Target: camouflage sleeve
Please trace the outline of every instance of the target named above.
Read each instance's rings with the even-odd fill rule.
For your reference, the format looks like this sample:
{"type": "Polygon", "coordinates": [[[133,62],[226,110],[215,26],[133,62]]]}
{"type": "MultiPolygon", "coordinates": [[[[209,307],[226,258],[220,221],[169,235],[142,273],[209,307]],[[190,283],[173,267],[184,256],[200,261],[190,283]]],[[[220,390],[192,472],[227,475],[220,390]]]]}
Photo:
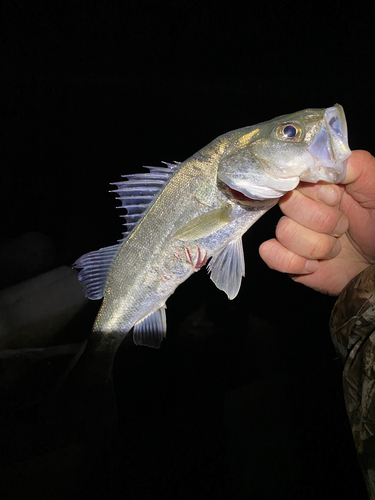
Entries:
{"type": "Polygon", "coordinates": [[[341,293],[333,309],[330,321],[330,329],[333,342],[344,363],[343,380],[345,403],[361,465],[371,499],[375,499],[375,266],[371,266],[354,278],[341,293]]]}

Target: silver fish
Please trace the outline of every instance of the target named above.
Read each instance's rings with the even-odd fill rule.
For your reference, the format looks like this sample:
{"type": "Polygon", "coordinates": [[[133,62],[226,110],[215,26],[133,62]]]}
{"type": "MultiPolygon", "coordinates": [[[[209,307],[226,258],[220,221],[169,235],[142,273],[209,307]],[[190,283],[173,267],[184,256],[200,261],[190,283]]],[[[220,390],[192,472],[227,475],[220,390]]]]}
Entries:
{"type": "Polygon", "coordinates": [[[245,268],[241,237],[249,228],[287,192],[294,189],[301,180],[313,183],[321,180],[338,184],[345,176],[347,159],[351,153],[348,145],[345,115],[342,107],[338,104],[326,109],[307,109],[255,125],[238,129],[222,135],[182,163],[168,164],[164,167],[148,167],[149,173],[125,175],[127,180],[115,183],[118,196],[127,212],[124,216],[127,230],[118,244],[85,254],[75,262],[74,267],[81,269],[78,276],[89,299],[104,299],[94,324],[92,342],[94,350],[115,352],[126,334],[133,329],[134,343],[158,348],[166,334],[166,301],[179,285],[210,260],[208,267],[212,281],[232,299],[238,294],[245,268]]]}

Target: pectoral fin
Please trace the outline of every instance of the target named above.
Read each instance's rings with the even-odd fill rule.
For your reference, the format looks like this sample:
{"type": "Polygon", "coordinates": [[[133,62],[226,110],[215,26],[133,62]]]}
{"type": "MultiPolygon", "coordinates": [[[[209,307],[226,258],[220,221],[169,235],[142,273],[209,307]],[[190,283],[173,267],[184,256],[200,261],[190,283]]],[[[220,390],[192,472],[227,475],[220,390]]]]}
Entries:
{"type": "Polygon", "coordinates": [[[208,269],[211,274],[210,277],[217,287],[225,292],[230,300],[234,299],[238,293],[241,285],[242,276],[245,276],[245,266],[242,239],[238,238],[230,243],[217,254],[213,256],[208,266],[208,269]]]}
{"type": "Polygon", "coordinates": [[[166,307],[165,304],[163,306],[140,321],[135,324],[133,330],[133,340],[136,345],[141,345],[156,348],[160,348],[161,343],[166,335],[166,316],[165,311],[166,307]]]}
{"type": "Polygon", "coordinates": [[[230,215],[231,207],[226,206],[221,208],[208,212],[195,218],[186,224],[175,233],[173,236],[183,241],[199,239],[210,235],[222,228],[234,220],[230,215]]]}

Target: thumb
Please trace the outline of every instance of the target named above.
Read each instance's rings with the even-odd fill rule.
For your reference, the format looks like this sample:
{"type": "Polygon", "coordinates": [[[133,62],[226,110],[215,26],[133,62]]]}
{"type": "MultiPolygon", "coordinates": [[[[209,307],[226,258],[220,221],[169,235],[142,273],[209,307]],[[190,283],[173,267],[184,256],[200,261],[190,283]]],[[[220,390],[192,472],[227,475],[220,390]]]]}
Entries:
{"type": "Polygon", "coordinates": [[[348,161],[346,177],[342,183],[345,187],[345,190],[353,200],[363,208],[366,209],[375,209],[375,159],[369,152],[361,150],[353,152],[348,161]]]}
{"type": "Polygon", "coordinates": [[[360,187],[364,187],[369,182],[373,188],[375,184],[375,159],[369,152],[362,150],[357,150],[353,151],[348,160],[347,170],[345,179],[342,182],[342,184],[346,185],[355,183],[360,182],[360,187]]]}

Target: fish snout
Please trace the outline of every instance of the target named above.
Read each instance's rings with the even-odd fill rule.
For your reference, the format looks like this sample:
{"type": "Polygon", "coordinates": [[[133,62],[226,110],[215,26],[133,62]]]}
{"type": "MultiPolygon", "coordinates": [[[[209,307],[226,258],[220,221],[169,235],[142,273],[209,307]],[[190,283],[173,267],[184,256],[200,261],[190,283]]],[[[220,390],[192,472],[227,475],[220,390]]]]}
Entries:
{"type": "Polygon", "coordinates": [[[351,153],[348,143],[347,130],[347,126],[344,111],[341,105],[337,104],[334,106],[326,109],[321,128],[314,140],[307,149],[313,159],[316,167],[301,176],[301,180],[309,182],[316,182],[319,180],[336,183],[340,182],[345,178],[346,170],[347,160],[351,153]]]}

